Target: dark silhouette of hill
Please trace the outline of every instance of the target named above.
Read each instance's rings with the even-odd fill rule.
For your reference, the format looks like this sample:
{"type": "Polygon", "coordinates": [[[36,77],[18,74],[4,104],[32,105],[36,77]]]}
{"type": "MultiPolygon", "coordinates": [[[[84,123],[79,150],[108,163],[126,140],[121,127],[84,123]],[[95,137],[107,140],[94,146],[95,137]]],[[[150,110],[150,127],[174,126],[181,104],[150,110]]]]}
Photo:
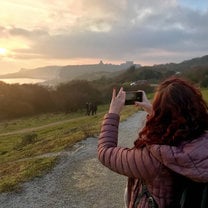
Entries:
{"type": "Polygon", "coordinates": [[[149,80],[153,81],[161,79],[177,73],[181,73],[186,74],[189,78],[193,79],[199,69],[201,69],[201,78],[204,74],[208,74],[207,69],[208,71],[208,55],[204,55],[206,56],[199,57],[184,61],[180,63],[172,63],[162,64],[150,66],[142,66],[133,64],[133,62],[127,62],[119,65],[111,64],[105,64],[101,61],[99,64],[83,65],[52,66],[48,66],[31,69],[22,69],[18,72],[4,75],[0,75],[0,78],[24,78],[45,79],[48,83],[53,84],[57,84],[63,82],[67,82],[73,80],[86,80],[90,81],[95,80],[99,80],[103,78],[108,79],[112,78],[116,81],[120,83],[129,82],[139,80],[149,80]]]}
{"type": "Polygon", "coordinates": [[[61,66],[46,66],[44,67],[40,67],[32,69],[21,69],[19,72],[6,74],[2,75],[0,75],[0,78],[25,78],[42,79],[48,80],[50,79],[54,79],[56,77],[60,70],[61,66]]]}
{"type": "Polygon", "coordinates": [[[51,66],[41,67],[33,69],[21,69],[19,72],[2,75],[0,75],[0,78],[27,78],[44,79],[48,81],[61,82],[69,81],[79,79],[90,80],[95,80],[100,78],[103,76],[107,77],[111,76],[115,76],[132,65],[133,65],[133,62],[128,62],[118,65],[109,64],[105,64],[104,65],[102,61],[98,64],[84,65],[78,65],[56,66],[51,66]]]}
{"type": "Polygon", "coordinates": [[[156,69],[160,68],[161,69],[171,70],[183,72],[197,67],[204,67],[208,66],[208,55],[206,55],[204,56],[195,58],[188,60],[186,60],[180,63],[170,63],[166,64],[154,65],[153,68],[156,69]]]}
{"type": "Polygon", "coordinates": [[[84,65],[78,65],[70,66],[72,65],[62,67],[59,74],[59,79],[60,79],[64,81],[69,81],[75,79],[94,80],[98,79],[103,76],[108,77],[109,77],[113,74],[115,76],[123,70],[130,66],[126,66],[109,64],[104,64],[101,62],[100,64],[84,65]]]}
{"type": "Polygon", "coordinates": [[[173,75],[180,75],[186,77],[195,82],[199,83],[207,77],[208,77],[208,55],[205,55],[205,56],[184,61],[180,63],[173,63],[163,64],[151,66],[145,66],[137,68],[133,66],[129,68],[122,73],[115,77],[114,81],[121,83],[138,81],[139,80],[148,80],[151,82],[157,82],[162,79],[166,78],[173,75]]]}

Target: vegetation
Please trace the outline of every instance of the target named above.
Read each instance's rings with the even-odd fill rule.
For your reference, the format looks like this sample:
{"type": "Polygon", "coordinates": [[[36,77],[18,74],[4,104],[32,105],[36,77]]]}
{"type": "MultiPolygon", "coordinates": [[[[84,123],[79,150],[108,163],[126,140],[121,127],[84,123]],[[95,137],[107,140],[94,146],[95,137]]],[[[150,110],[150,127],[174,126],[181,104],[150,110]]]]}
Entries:
{"type": "MultiPolygon", "coordinates": [[[[67,118],[62,114],[57,114],[50,118],[52,114],[39,117],[27,118],[16,120],[15,121],[16,130],[12,123],[13,122],[8,122],[7,128],[12,129],[13,133],[5,130],[3,136],[1,133],[0,136],[0,192],[3,192],[21,189],[20,183],[29,180],[32,178],[40,176],[51,169],[56,163],[58,159],[58,152],[70,147],[78,141],[91,136],[95,136],[99,133],[101,121],[105,112],[107,111],[107,105],[104,106],[99,106],[99,114],[92,116],[86,116],[84,112],[69,114],[67,118]],[[21,128],[28,130],[24,133],[14,133],[21,128]],[[55,126],[46,125],[53,120],[55,122],[55,126]],[[46,124],[43,128],[40,129],[37,125],[39,121],[41,125],[46,124]],[[61,118],[66,119],[59,122],[56,121],[61,118]],[[32,132],[30,127],[35,127],[32,132]]],[[[137,112],[137,109],[130,106],[126,106],[122,114],[121,119],[123,120],[133,113],[137,112]]],[[[3,123],[1,127],[3,130],[3,123]]]]}

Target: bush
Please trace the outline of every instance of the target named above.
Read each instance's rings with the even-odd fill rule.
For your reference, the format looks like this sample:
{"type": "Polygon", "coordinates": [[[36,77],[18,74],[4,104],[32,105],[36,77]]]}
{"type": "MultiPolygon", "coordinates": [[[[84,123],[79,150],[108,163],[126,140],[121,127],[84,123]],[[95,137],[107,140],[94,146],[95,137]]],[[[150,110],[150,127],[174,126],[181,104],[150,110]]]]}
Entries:
{"type": "Polygon", "coordinates": [[[25,145],[31,144],[35,142],[37,138],[37,134],[34,132],[30,133],[29,133],[23,136],[22,139],[22,143],[21,141],[22,145],[26,146],[25,145]]]}
{"type": "Polygon", "coordinates": [[[21,142],[17,144],[14,148],[15,150],[19,150],[23,148],[23,147],[28,145],[31,144],[35,143],[37,139],[38,135],[34,132],[30,133],[29,133],[22,136],[21,142]]]}

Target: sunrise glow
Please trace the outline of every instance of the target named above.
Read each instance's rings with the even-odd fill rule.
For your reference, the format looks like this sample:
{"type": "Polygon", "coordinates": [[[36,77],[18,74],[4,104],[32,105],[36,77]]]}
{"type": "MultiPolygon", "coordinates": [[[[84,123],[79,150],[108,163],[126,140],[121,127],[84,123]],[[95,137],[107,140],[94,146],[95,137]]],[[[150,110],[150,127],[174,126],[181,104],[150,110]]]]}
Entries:
{"type": "Polygon", "coordinates": [[[101,60],[105,63],[119,64],[128,61],[143,65],[149,65],[171,63],[178,63],[192,58],[204,56],[208,53],[208,30],[207,26],[208,4],[207,0],[198,1],[194,0],[151,0],[147,1],[139,0],[134,0],[130,1],[124,0],[119,1],[115,0],[107,1],[96,0],[92,1],[82,0],[65,0],[61,1],[41,0],[23,0],[21,1],[13,0],[1,1],[0,4],[0,74],[4,74],[18,71],[22,68],[26,68],[30,69],[43,66],[52,65],[69,65],[96,64],[101,60]]]}
{"type": "Polygon", "coordinates": [[[7,49],[3,48],[0,48],[0,55],[6,55],[7,53],[7,49]]]}

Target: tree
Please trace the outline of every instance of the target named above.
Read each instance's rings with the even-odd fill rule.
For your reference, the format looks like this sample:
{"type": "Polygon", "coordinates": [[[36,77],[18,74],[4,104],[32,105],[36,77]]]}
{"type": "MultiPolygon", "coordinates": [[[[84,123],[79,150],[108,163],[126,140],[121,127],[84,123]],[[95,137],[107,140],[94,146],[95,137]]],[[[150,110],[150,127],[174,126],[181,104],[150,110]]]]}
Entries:
{"type": "Polygon", "coordinates": [[[93,86],[90,82],[83,80],[75,80],[77,81],[72,81],[68,83],[59,85],[57,88],[57,99],[59,100],[61,109],[65,111],[67,113],[72,111],[76,111],[85,107],[85,104],[90,101],[91,102],[101,103],[100,102],[101,98],[100,93],[97,89],[93,87],[93,86]]]}

